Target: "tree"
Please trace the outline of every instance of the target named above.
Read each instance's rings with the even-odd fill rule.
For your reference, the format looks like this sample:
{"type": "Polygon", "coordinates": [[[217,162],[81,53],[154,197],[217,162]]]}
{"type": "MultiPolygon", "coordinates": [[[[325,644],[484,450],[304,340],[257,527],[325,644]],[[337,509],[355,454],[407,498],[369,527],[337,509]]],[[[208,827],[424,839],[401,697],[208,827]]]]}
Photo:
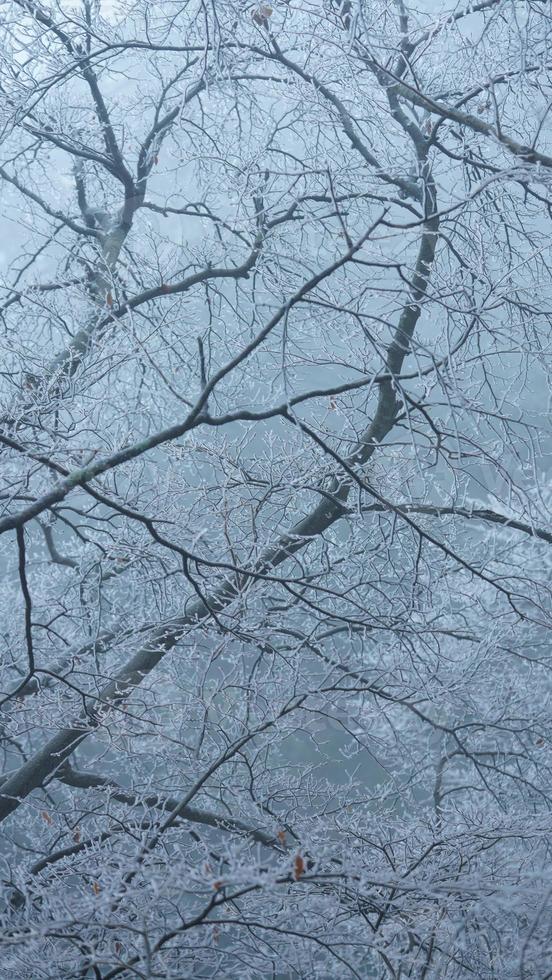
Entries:
{"type": "Polygon", "coordinates": [[[550,893],[551,783],[549,391],[552,187],[550,5],[542,0],[492,0],[430,12],[395,2],[184,0],[178,3],[6,0],[2,5],[2,201],[5,223],[2,293],[1,470],[3,780],[0,789],[3,977],[161,977],[542,980],[551,976],[550,893]]]}

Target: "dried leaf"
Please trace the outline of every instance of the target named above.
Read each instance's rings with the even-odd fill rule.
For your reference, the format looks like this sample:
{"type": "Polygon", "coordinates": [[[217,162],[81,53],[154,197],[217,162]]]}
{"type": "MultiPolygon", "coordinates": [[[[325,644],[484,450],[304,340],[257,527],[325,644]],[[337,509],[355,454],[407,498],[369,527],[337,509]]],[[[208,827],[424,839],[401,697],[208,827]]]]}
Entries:
{"type": "Polygon", "coordinates": [[[101,890],[99,883],[95,880],[92,884],[92,889],[95,895],[99,894],[101,890]]]}
{"type": "Polygon", "coordinates": [[[281,845],[284,847],[286,846],[286,832],[283,830],[279,830],[277,834],[278,839],[281,845]]]}
{"type": "Polygon", "coordinates": [[[305,869],[305,863],[303,857],[299,854],[295,856],[294,863],[294,878],[297,882],[303,874],[305,869]]]}
{"type": "Polygon", "coordinates": [[[44,810],[42,811],[41,812],[41,816],[44,821],[49,825],[52,825],[54,821],[48,812],[48,811],[44,810]]]}
{"type": "Polygon", "coordinates": [[[113,300],[112,293],[108,292],[106,296],[106,305],[111,308],[113,305],[113,300]]]}

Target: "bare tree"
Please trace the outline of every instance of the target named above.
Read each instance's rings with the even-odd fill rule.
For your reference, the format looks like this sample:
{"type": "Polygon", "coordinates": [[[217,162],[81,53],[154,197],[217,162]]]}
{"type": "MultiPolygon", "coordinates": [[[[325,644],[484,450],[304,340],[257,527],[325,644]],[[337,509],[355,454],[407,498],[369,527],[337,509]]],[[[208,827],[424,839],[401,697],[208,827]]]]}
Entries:
{"type": "Polygon", "coordinates": [[[272,5],[234,0],[113,0],[2,0],[0,173],[2,209],[0,491],[3,779],[0,785],[2,911],[1,978],[380,978],[384,980],[545,980],[552,977],[550,585],[550,381],[552,147],[551,10],[547,0],[486,0],[466,7],[385,0],[274,0],[272,5]]]}

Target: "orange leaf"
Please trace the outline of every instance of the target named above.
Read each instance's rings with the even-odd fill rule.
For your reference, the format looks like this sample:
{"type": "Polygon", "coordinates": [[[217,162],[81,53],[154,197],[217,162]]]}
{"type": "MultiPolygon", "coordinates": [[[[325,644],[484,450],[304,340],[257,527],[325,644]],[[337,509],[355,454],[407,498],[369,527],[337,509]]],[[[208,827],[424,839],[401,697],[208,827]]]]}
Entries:
{"type": "Polygon", "coordinates": [[[113,305],[113,300],[112,293],[108,292],[106,296],[106,305],[111,308],[113,305]]]}
{"type": "Polygon", "coordinates": [[[53,820],[48,811],[44,810],[45,811],[41,811],[41,816],[44,821],[49,825],[53,825],[53,820]]]}
{"type": "Polygon", "coordinates": [[[222,880],[218,880],[213,883],[213,888],[215,891],[219,891],[223,886],[223,884],[222,880]]]}
{"type": "Polygon", "coordinates": [[[281,845],[285,847],[286,845],[286,834],[284,830],[280,830],[277,834],[278,839],[281,845]]]}
{"type": "Polygon", "coordinates": [[[95,895],[99,894],[101,890],[100,885],[95,880],[92,884],[92,889],[95,895]]]}
{"type": "Polygon", "coordinates": [[[304,872],[305,868],[304,858],[299,854],[295,856],[294,863],[294,877],[297,882],[304,872]]]}

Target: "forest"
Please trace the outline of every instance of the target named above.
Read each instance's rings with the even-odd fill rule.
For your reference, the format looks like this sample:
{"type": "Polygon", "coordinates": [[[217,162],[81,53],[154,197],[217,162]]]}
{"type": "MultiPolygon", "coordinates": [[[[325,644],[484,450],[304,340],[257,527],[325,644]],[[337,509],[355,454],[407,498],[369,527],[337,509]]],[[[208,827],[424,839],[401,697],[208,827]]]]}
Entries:
{"type": "Polygon", "coordinates": [[[552,364],[552,8],[549,0],[81,0],[0,0],[0,980],[552,980],[552,364]]]}

